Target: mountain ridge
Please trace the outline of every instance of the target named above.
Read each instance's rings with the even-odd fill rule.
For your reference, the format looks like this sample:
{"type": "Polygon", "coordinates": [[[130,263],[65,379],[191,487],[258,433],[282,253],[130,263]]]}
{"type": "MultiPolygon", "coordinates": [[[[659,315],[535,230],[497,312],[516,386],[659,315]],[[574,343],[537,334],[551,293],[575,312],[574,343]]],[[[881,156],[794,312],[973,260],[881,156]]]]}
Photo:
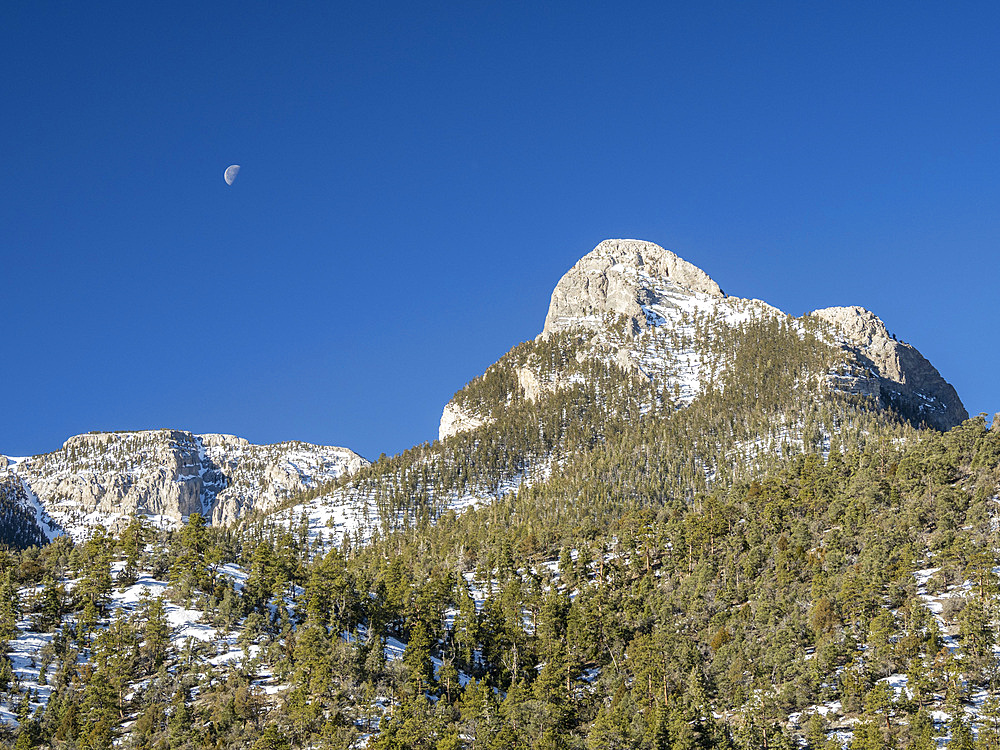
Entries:
{"type": "MultiPolygon", "coordinates": [[[[938,429],[949,429],[969,417],[956,391],[913,346],[894,340],[878,317],[863,307],[832,307],[814,311],[798,319],[761,300],[727,296],[706,272],[653,242],[630,240],[603,240],[563,275],[553,290],[540,340],[568,330],[593,335],[592,341],[613,349],[612,355],[620,365],[641,372],[652,381],[686,390],[687,401],[704,391],[705,379],[697,351],[665,341],[658,334],[690,329],[689,318],[706,316],[734,329],[756,315],[798,321],[815,318],[834,329],[826,333],[830,343],[843,351],[842,373],[831,373],[831,388],[844,387],[853,393],[870,397],[886,409],[894,409],[917,426],[923,423],[938,429]],[[625,335],[611,342],[604,333],[616,324],[616,319],[624,319],[625,335]]],[[[439,426],[439,440],[482,425],[484,416],[464,411],[453,401],[445,406],[439,426]]]]}
{"type": "Polygon", "coordinates": [[[112,528],[137,514],[151,517],[161,525],[177,525],[193,513],[200,513],[217,525],[232,524],[250,513],[271,507],[292,495],[364,466],[369,462],[349,449],[292,441],[258,446],[238,436],[215,433],[196,434],[179,429],[86,433],[68,438],[60,449],[47,454],[16,459],[7,456],[0,460],[0,473],[18,477],[27,491],[44,508],[47,524],[80,536],[90,524],[98,523],[112,528]]]}
{"type": "MultiPolygon", "coordinates": [[[[481,444],[512,439],[489,431],[499,415],[516,408],[526,420],[559,395],[579,416],[600,414],[607,387],[593,380],[610,377],[629,392],[618,407],[638,420],[646,413],[686,408],[734,380],[725,373],[735,367],[757,367],[734,359],[741,336],[757,337],[766,348],[779,337],[812,341],[814,363],[786,381],[795,400],[820,402],[834,394],[856,398],[917,425],[947,430],[968,416],[956,392],[913,346],[895,340],[875,314],[859,307],[824,308],[796,319],[761,300],[728,296],[706,272],[659,245],[641,240],[605,240],[575,263],[556,284],[540,335],[504,355],[482,376],[496,381],[485,390],[500,401],[484,410],[466,385],[443,409],[438,438],[443,442],[462,434],[472,435],[473,445],[461,449],[467,457],[481,444]]],[[[381,487],[384,478],[363,478],[339,490],[334,485],[369,465],[350,449],[291,442],[259,447],[232,435],[159,430],[84,434],[67,439],[59,451],[19,460],[0,459],[0,472],[20,477],[35,514],[47,524],[81,532],[89,524],[119,525],[137,512],[173,526],[197,511],[217,525],[229,525],[291,505],[310,517],[314,535],[329,529],[341,536],[361,534],[362,540],[405,520],[418,505],[460,509],[491,500],[551,470],[552,455],[498,444],[494,450],[505,468],[501,473],[441,480],[449,471],[436,447],[425,453],[438,468],[389,491],[381,487]],[[322,492],[298,501],[302,494],[322,492]]],[[[829,443],[837,422],[828,420],[818,436],[807,438],[811,417],[799,414],[761,434],[739,437],[748,460],[810,441],[829,443]]],[[[544,446],[573,426],[549,424],[544,446]]],[[[759,390],[755,372],[743,373],[740,387],[759,390]]]]}

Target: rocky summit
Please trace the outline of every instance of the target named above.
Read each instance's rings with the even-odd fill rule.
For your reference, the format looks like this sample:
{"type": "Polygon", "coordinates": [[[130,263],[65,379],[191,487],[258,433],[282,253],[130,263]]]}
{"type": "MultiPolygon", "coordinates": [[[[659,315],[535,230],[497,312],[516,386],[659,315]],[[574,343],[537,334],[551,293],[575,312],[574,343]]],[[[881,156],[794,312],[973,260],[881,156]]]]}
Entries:
{"type": "Polygon", "coordinates": [[[553,292],[542,335],[549,335],[557,331],[580,325],[601,325],[606,314],[624,315],[637,329],[649,323],[647,311],[651,305],[658,303],[673,306],[656,287],[665,286],[675,291],[698,292],[717,299],[725,296],[719,286],[705,272],[671,252],[650,242],[623,239],[604,241],[577,262],[560,280],[553,292]]]}
{"type": "MultiPolygon", "coordinates": [[[[608,359],[660,386],[676,391],[679,405],[686,405],[716,383],[719,371],[734,365],[719,334],[721,328],[737,332],[753,320],[771,319],[804,331],[813,331],[834,351],[834,364],[824,378],[826,388],[864,398],[880,408],[890,410],[915,425],[947,430],[969,417],[957,393],[913,346],[893,339],[878,316],[861,307],[829,307],[795,318],[760,300],[727,296],[713,279],[701,269],[652,242],[630,239],[605,239],[582,258],[559,280],[552,294],[540,340],[568,332],[579,334],[588,342],[580,356],[608,359]]],[[[440,440],[490,421],[486,415],[475,413],[453,400],[445,407],[439,429],[440,440]]],[[[559,375],[543,377],[520,368],[516,377],[528,399],[541,388],[558,388],[559,375]]]]}

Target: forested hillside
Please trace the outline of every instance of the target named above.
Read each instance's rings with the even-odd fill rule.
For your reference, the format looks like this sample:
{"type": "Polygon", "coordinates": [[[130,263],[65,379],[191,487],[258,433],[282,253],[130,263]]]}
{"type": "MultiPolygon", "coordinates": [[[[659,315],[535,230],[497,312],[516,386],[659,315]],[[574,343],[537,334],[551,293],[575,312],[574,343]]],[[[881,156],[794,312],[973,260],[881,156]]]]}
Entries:
{"type": "Polygon", "coordinates": [[[436,518],[450,510],[491,501],[521,485],[549,477],[573,475],[578,460],[596,448],[614,444],[619,453],[609,459],[621,463],[619,470],[654,475],[635,478],[637,492],[655,478],[657,492],[673,492],[688,497],[715,484],[760,471],[774,461],[802,450],[826,452],[869,433],[889,430],[901,437],[914,432],[907,420],[870,397],[847,388],[830,387],[831,379],[846,378],[859,366],[821,336],[819,321],[767,315],[752,317],[736,325],[705,316],[691,316],[689,333],[660,346],[695,350],[707,377],[695,399],[667,380],[652,379],[636,368],[623,366],[614,358],[627,322],[621,316],[607,320],[608,340],[597,345],[584,331],[571,329],[517,346],[454,396],[453,403],[482,420],[482,428],[460,432],[442,441],[420,445],[393,457],[384,457],[357,472],[285,502],[285,508],[305,508],[312,516],[313,530],[336,540],[348,533],[357,542],[436,518]],[[334,510],[365,507],[364,518],[337,524],[326,521],[334,510]],[[636,461],[622,450],[656,456],[636,461]],[[532,388],[524,387],[527,372],[532,388]]]}
{"type": "MultiPolygon", "coordinates": [[[[340,748],[459,750],[664,750],[780,748],[1000,748],[1000,563],[1000,421],[989,430],[983,415],[941,433],[926,420],[956,424],[965,407],[933,367],[860,307],[794,319],[757,301],[734,300],[657,247],[668,267],[691,275],[712,294],[676,288],[598,253],[598,285],[585,264],[587,304],[620,305],[626,312],[583,310],[574,295],[561,292],[544,335],[516,347],[453,397],[443,438],[344,472],[308,446],[281,444],[282,477],[309,467],[297,492],[272,511],[270,502],[226,525],[209,525],[201,496],[180,527],[157,525],[140,514],[114,532],[99,525],[48,542],[37,524],[42,514],[14,473],[0,486],[6,546],[0,565],[0,743],[17,748],[340,748]]],[[[191,484],[208,453],[192,449],[164,483],[191,484]]],[[[242,475],[248,494],[273,473],[259,461],[242,475]]],[[[110,434],[87,439],[118,446],[124,438],[110,434]]],[[[86,466],[105,461],[98,445],[86,466]]],[[[96,471],[81,481],[104,488],[96,471]]],[[[128,472],[149,473],[140,460],[128,472]]]]}
{"type": "Polygon", "coordinates": [[[889,434],[822,455],[812,452],[791,457],[758,476],[684,498],[622,455],[627,446],[607,444],[580,461],[575,473],[535,484],[490,505],[381,537],[368,546],[317,553],[304,527],[292,532],[259,526],[239,534],[205,526],[196,515],[180,532],[150,531],[137,522],[117,540],[98,535],[76,547],[68,539],[4,556],[0,620],[10,659],[0,667],[11,742],[23,747],[235,747],[347,747],[368,736],[369,747],[666,747],[782,747],[801,740],[816,748],[849,737],[852,747],[934,747],[935,738],[949,737],[952,747],[995,746],[997,585],[994,543],[1000,470],[1000,435],[978,418],[946,434],[923,433],[904,444],[889,434]]]}

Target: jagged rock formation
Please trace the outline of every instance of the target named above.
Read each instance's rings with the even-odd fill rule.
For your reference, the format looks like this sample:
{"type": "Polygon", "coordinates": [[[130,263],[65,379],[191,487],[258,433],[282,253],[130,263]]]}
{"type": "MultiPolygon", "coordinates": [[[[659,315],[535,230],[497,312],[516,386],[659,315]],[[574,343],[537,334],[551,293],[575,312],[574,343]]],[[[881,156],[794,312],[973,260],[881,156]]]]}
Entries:
{"type": "MultiPolygon", "coordinates": [[[[770,319],[803,332],[814,329],[831,347],[838,363],[827,375],[825,388],[867,398],[878,406],[892,410],[915,425],[948,429],[968,417],[956,392],[914,347],[894,340],[877,317],[860,307],[828,308],[797,319],[759,300],[728,297],[706,273],[656,244],[637,240],[605,240],[581,259],[557,282],[539,341],[569,331],[584,337],[587,344],[577,357],[596,357],[642,375],[654,384],[675,393],[678,405],[689,404],[732,363],[725,345],[719,343],[721,330],[738,330],[749,321],[770,319]]],[[[445,406],[439,433],[441,439],[479,426],[490,420],[456,399],[445,406]]],[[[520,393],[531,401],[560,387],[561,377],[550,372],[544,377],[523,367],[516,372],[520,393]]]]}
{"type": "Polygon", "coordinates": [[[665,301],[656,288],[656,284],[721,298],[725,296],[717,284],[699,268],[654,243],[636,240],[605,240],[573,266],[558,283],[553,292],[542,335],[546,336],[568,327],[582,325],[601,326],[607,313],[625,316],[632,322],[635,331],[650,323],[645,312],[650,305],[665,301]]]}
{"type": "Polygon", "coordinates": [[[923,421],[938,429],[946,430],[968,418],[968,414],[954,388],[942,378],[939,372],[910,344],[898,341],[891,336],[882,321],[873,313],[860,306],[822,308],[809,314],[832,324],[840,335],[840,343],[852,351],[864,367],[861,374],[848,377],[848,387],[880,400],[883,404],[894,408],[915,423],[923,421]]]}
{"type": "Polygon", "coordinates": [[[366,465],[367,461],[348,449],[293,442],[259,446],[232,435],[198,435],[178,430],[94,433],[70,437],[59,451],[14,461],[2,471],[16,479],[54,522],[71,533],[82,533],[95,522],[112,527],[124,523],[137,513],[166,524],[175,523],[198,511],[217,524],[231,523],[253,511],[270,509],[290,496],[366,465]]]}

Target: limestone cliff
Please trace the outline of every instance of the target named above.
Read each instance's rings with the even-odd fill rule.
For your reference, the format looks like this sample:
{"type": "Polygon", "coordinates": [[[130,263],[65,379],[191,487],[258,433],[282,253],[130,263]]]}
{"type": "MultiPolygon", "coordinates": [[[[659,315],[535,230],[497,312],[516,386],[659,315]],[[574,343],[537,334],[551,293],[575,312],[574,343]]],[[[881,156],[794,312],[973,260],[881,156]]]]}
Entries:
{"type": "Polygon", "coordinates": [[[167,526],[178,522],[196,511],[218,524],[231,523],[255,510],[267,510],[296,493],[360,468],[368,462],[348,449],[293,442],[259,446],[232,435],[197,435],[181,430],[150,431],[93,433],[70,437],[59,451],[19,460],[0,472],[16,476],[55,522],[71,533],[83,533],[89,525],[119,526],[138,513],[167,526]]]}
{"type": "Polygon", "coordinates": [[[858,391],[875,397],[885,406],[894,408],[915,423],[925,422],[934,428],[946,430],[968,418],[968,414],[953,386],[946,382],[937,369],[910,344],[898,341],[890,335],[883,322],[869,310],[857,306],[821,308],[808,314],[832,324],[839,335],[839,343],[854,353],[865,368],[850,386],[858,391]]]}
{"type": "Polygon", "coordinates": [[[697,292],[720,298],[725,296],[719,286],[703,271],[669,251],[650,242],[635,240],[605,240],[576,263],[560,280],[553,291],[542,335],[546,336],[572,326],[601,326],[606,314],[622,315],[629,319],[637,330],[649,322],[646,313],[648,306],[663,298],[661,287],[669,287],[676,291],[697,292]]]}
{"type": "Polygon", "coordinates": [[[474,429],[484,424],[484,419],[467,412],[455,403],[450,402],[444,409],[439,424],[439,439],[443,440],[452,435],[474,429]]]}

